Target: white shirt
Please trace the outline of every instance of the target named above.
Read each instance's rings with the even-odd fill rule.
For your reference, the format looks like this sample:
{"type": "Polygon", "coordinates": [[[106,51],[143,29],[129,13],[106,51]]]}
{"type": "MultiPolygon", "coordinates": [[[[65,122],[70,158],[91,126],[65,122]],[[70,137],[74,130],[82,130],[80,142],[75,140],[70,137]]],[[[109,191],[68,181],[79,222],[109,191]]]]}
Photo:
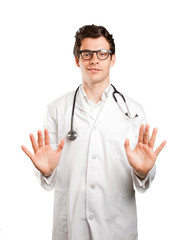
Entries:
{"type": "Polygon", "coordinates": [[[92,115],[94,119],[96,119],[103,105],[103,104],[107,98],[109,93],[111,89],[110,83],[103,93],[100,100],[96,105],[92,100],[88,99],[87,95],[84,90],[83,86],[81,86],[79,90],[82,96],[88,105],[90,109],[91,113],[91,115],[92,115]]]}
{"type": "MultiPolygon", "coordinates": [[[[70,129],[70,123],[74,92],[67,94],[48,105],[45,126],[49,131],[52,146],[55,150],[62,138],[66,140],[59,165],[52,175],[48,178],[41,177],[41,185],[47,190],[55,189],[54,206],[53,240],[76,240],[80,239],[85,240],[91,240],[91,235],[93,240],[137,240],[137,222],[134,184],[136,189],[142,192],[149,188],[151,182],[155,175],[155,168],[153,168],[145,179],[141,182],[135,175],[127,160],[124,148],[124,141],[127,136],[130,140],[131,147],[134,148],[137,142],[139,128],[141,123],[145,123],[145,116],[141,106],[137,103],[125,96],[130,111],[132,115],[139,114],[138,118],[134,120],[128,120],[122,113],[112,97],[112,88],[110,85],[103,94],[100,102],[96,106],[87,99],[84,89],[80,88],[77,95],[74,119],[74,128],[78,133],[78,137],[74,142],[70,142],[67,138],[67,134],[70,129]]],[[[121,107],[123,102],[119,100],[121,107]]]]}

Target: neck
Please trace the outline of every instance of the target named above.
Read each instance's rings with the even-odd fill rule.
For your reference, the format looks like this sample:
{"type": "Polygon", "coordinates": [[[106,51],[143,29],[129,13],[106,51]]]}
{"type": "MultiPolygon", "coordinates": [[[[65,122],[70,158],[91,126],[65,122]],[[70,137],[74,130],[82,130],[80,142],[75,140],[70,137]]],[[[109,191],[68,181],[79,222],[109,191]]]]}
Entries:
{"type": "Polygon", "coordinates": [[[83,82],[83,87],[89,100],[92,100],[95,104],[99,102],[103,93],[110,83],[109,81],[107,82],[102,82],[90,84],[85,82],[83,82]]]}

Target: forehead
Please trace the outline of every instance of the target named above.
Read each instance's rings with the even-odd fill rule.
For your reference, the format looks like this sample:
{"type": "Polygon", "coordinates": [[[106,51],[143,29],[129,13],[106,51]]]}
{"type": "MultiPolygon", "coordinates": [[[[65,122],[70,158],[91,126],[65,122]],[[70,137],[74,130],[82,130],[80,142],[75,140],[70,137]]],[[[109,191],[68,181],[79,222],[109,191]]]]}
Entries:
{"type": "Polygon", "coordinates": [[[104,37],[100,37],[98,38],[85,38],[82,40],[80,50],[86,49],[93,50],[105,49],[109,50],[110,46],[106,39],[104,37]]]}

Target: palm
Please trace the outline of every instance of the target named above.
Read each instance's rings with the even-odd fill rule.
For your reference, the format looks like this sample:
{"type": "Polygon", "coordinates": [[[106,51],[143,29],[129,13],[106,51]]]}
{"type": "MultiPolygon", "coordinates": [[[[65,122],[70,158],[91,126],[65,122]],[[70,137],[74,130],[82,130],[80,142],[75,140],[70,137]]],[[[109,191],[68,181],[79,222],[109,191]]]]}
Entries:
{"type": "Polygon", "coordinates": [[[61,141],[57,150],[55,151],[51,148],[49,139],[49,135],[47,129],[45,131],[45,144],[43,144],[43,139],[41,131],[38,131],[38,144],[37,144],[33,135],[31,133],[30,137],[33,149],[34,150],[34,154],[31,153],[28,149],[23,146],[22,147],[23,151],[29,156],[33,163],[36,167],[43,175],[47,176],[51,174],[58,164],[60,160],[61,153],[63,148],[64,142],[63,140],[61,141]]]}
{"type": "Polygon", "coordinates": [[[155,162],[157,157],[156,156],[152,149],[147,146],[142,145],[144,144],[139,144],[139,142],[136,147],[133,151],[129,151],[127,155],[128,159],[129,162],[131,166],[135,169],[140,169],[141,172],[147,173],[153,166],[155,162]]]}
{"type": "Polygon", "coordinates": [[[59,162],[60,156],[60,152],[57,152],[51,149],[50,145],[45,145],[38,150],[34,156],[33,161],[35,165],[40,171],[45,173],[46,172],[50,172],[54,169],[55,169],[59,162]]]}
{"type": "Polygon", "coordinates": [[[141,125],[140,129],[139,134],[138,142],[134,150],[131,150],[129,145],[129,141],[130,140],[126,139],[125,144],[125,148],[128,160],[130,164],[137,173],[142,176],[146,176],[148,172],[152,169],[154,165],[158,155],[162,149],[165,145],[165,141],[154,151],[153,149],[157,132],[157,129],[154,129],[151,138],[149,138],[149,125],[146,125],[145,130],[144,129],[144,125],[141,125]]]}

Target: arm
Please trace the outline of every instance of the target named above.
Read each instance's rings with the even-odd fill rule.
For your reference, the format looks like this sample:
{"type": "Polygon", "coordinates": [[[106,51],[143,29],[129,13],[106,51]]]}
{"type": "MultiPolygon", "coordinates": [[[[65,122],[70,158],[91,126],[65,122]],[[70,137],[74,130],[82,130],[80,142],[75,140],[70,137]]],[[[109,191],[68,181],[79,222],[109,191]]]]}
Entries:
{"type": "Polygon", "coordinates": [[[31,142],[34,152],[34,154],[33,154],[24,146],[22,146],[22,149],[29,158],[30,158],[34,165],[34,172],[43,188],[47,189],[45,190],[50,190],[54,188],[56,182],[56,178],[57,172],[56,168],[58,165],[64,144],[64,140],[61,140],[59,145],[58,146],[57,132],[56,109],[54,105],[50,104],[49,104],[47,108],[45,117],[44,126],[44,142],[43,140],[43,136],[41,131],[38,131],[38,139],[37,143],[33,135],[34,134],[30,134],[30,138],[31,142]]]}

